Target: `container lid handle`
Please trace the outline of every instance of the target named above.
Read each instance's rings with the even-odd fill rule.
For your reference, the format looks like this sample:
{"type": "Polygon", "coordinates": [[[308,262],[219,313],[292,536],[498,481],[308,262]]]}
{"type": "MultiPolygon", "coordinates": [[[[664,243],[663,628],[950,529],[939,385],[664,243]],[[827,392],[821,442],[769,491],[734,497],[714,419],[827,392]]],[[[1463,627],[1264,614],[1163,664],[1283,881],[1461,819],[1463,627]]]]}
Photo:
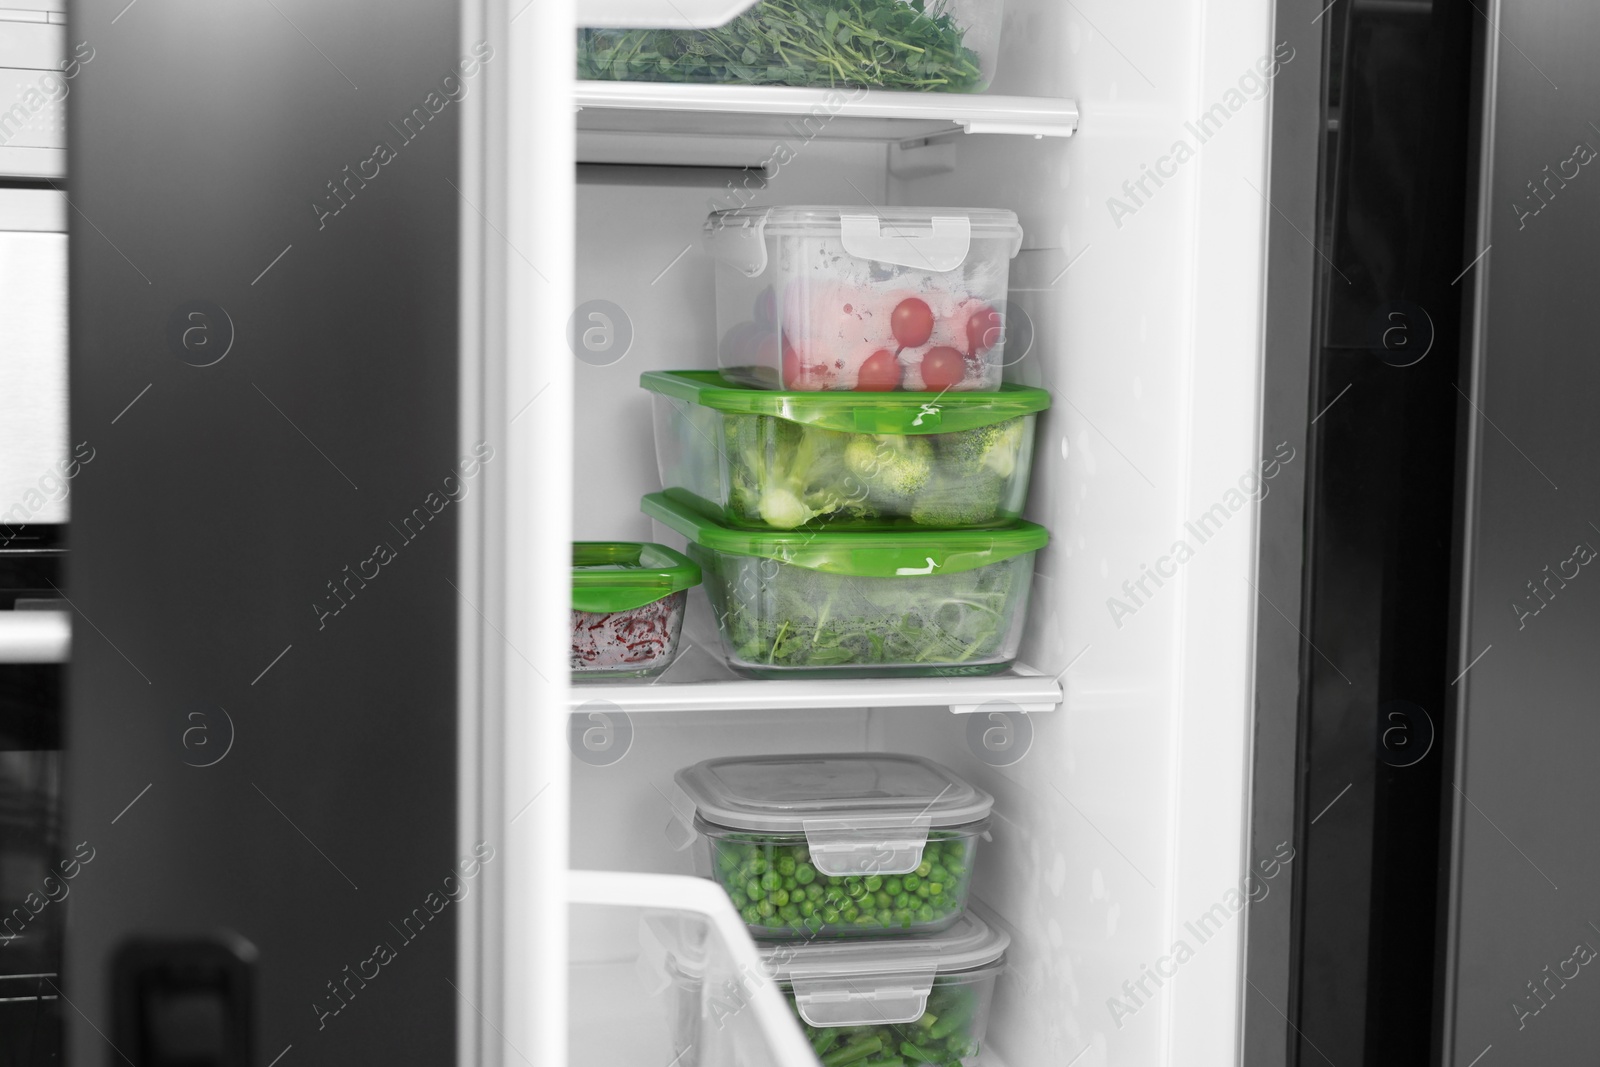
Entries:
{"type": "Polygon", "coordinates": [[[838,976],[807,978],[797,976],[792,979],[795,1005],[801,1017],[814,1027],[863,1026],[912,1023],[923,1017],[937,968],[930,964],[908,968],[891,975],[875,976],[838,976]]]}
{"type": "Polygon", "coordinates": [[[932,217],[932,233],[917,235],[900,233],[891,223],[886,233],[881,220],[874,215],[841,215],[841,241],[846,251],[858,258],[936,272],[948,272],[961,266],[969,253],[971,241],[971,223],[967,217],[932,217]]]}
{"type": "Polygon", "coordinates": [[[834,877],[906,874],[916,870],[921,863],[932,819],[927,815],[901,817],[874,815],[861,817],[805,819],[804,827],[812,863],[823,874],[834,877]]]}

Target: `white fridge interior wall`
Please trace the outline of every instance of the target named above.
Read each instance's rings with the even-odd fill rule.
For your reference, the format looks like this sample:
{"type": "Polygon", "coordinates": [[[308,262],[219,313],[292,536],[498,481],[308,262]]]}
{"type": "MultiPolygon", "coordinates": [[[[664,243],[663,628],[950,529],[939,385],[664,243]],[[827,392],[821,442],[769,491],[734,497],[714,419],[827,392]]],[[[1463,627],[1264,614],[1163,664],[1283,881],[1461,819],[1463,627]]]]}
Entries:
{"type": "MultiPolygon", "coordinates": [[[[893,179],[884,144],[808,141],[754,202],[1003,206],[1018,211],[1027,237],[1012,270],[1012,299],[1035,323],[1034,347],[1008,374],[1052,390],[1053,406],[1041,423],[1029,517],[1051,529],[1053,543],[1040,557],[1022,660],[1062,678],[1068,697],[1061,712],[1033,716],[1031,749],[1014,765],[994,768],[976,756],[967,720],[937,709],[634,716],[630,751],[611,766],[572,765],[572,867],[690,873],[694,847],[681,851],[672,772],[699,759],[728,753],[865,749],[911,751],[943,761],[997,796],[992,840],[979,864],[978,894],[1013,929],[1012,967],[997,991],[988,1047],[1006,1064],[1228,1065],[1237,1061],[1243,893],[1274,888],[1245,853],[1256,501],[1277,442],[1258,442],[1262,273],[1272,8],[1262,0],[1145,5],[1008,0],[996,92],[1077,97],[1082,128],[1070,141],[998,136],[953,137],[954,172],[893,179]]],[[[636,384],[642,370],[715,366],[715,321],[710,263],[699,247],[699,227],[721,184],[648,184],[614,173],[577,188],[577,302],[607,300],[625,311],[633,333],[626,356],[604,367],[578,362],[574,389],[575,537],[649,539],[638,497],[658,488],[647,395],[636,384]]]]}

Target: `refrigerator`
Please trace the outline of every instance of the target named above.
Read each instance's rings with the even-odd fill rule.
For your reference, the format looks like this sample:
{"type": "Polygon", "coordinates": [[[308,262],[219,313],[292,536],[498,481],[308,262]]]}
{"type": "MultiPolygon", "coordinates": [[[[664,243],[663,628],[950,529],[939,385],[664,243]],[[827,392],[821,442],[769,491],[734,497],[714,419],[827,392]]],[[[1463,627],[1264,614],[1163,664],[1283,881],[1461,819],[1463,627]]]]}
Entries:
{"type": "Polygon", "coordinates": [[[575,80],[573,43],[582,27],[718,27],[744,0],[407,0],[386,5],[79,0],[68,37],[93,45],[68,97],[66,178],[15,177],[60,199],[68,231],[70,436],[94,446],[47,541],[62,603],[5,664],[66,659],[65,682],[33,747],[64,751],[62,779],[12,872],[76,864],[58,954],[26,972],[30,1035],[65,1041],[58,1060],[5,1040],[19,1064],[817,1063],[738,914],[708,874],[703,828],[674,775],[708,757],[899,752],[936,761],[995,798],[972,889],[985,920],[1010,936],[982,1047],[984,1067],[1572,1062],[1593,1034],[1580,976],[1600,932],[1583,913],[1586,708],[1585,510],[1584,238],[1589,231],[1586,12],[1558,5],[1190,0],[1164,6],[1005,0],[997,28],[990,85],[978,94],[575,80]],[[716,368],[719,340],[708,212],[799,203],[871,215],[895,208],[1004,208],[1023,230],[1006,293],[1007,381],[1044,389],[1026,517],[1046,528],[1015,666],[983,677],[758,680],[728,670],[703,595],[689,597],[686,650],[658,680],[571,683],[571,542],[662,540],[639,501],[662,487],[646,372],[716,368]],[[712,1026],[672,979],[687,944],[748,1003],[712,1026]]]}

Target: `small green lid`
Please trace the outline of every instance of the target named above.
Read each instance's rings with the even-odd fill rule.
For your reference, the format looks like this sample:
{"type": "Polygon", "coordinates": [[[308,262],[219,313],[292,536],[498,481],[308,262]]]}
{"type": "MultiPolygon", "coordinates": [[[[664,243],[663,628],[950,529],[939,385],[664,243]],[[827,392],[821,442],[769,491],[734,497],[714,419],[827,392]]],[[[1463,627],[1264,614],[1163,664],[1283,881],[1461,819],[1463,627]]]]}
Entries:
{"type": "Polygon", "coordinates": [[[957,432],[978,428],[1047,409],[1051,403],[1047,390],[1005,382],[998,392],[916,392],[788,391],[747,388],[730,383],[719,372],[703,371],[656,372],[641,374],[641,384],[646,390],[728,413],[775,416],[789,421],[844,432],[909,435],[957,432]]]}
{"type": "Polygon", "coordinates": [[[659,544],[619,542],[573,542],[572,585],[572,606],[574,610],[597,613],[623,611],[649,604],[673,593],[699,584],[702,578],[699,567],[680,553],[659,544]]]}
{"type": "Polygon", "coordinates": [[[754,531],[728,527],[701,515],[661,492],[643,497],[641,510],[697,545],[710,550],[771,559],[825,573],[865,577],[911,577],[928,574],[965,572],[1042,548],[1048,543],[1048,532],[1039,525],[1024,521],[1005,528],[976,530],[798,531],[754,531]]]}

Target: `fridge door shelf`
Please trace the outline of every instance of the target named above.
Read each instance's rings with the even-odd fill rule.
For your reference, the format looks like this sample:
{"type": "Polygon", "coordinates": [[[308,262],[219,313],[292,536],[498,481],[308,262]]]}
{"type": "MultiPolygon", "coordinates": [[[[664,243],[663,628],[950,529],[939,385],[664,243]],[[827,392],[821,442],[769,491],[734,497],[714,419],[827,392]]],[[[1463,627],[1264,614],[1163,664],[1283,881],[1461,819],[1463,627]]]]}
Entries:
{"type": "Polygon", "coordinates": [[[585,683],[571,687],[571,706],[576,713],[615,708],[631,713],[662,712],[912,707],[946,707],[954,714],[1005,712],[1038,713],[1057,711],[1064,699],[1060,681],[1019,662],[1003,674],[976,677],[747,679],[734,674],[716,653],[690,644],[665,673],[651,682],[585,683]]]}
{"type": "MultiPolygon", "coordinates": [[[[794,144],[818,138],[907,144],[964,132],[1040,137],[1069,137],[1078,129],[1079,113],[1076,100],[984,94],[893,92],[875,90],[577,80],[574,87],[581,162],[614,163],[676,162],[655,157],[674,151],[674,142],[690,137],[760,142],[770,154],[774,137],[794,144]]],[[[692,160],[706,166],[701,152],[692,160]]]]}

